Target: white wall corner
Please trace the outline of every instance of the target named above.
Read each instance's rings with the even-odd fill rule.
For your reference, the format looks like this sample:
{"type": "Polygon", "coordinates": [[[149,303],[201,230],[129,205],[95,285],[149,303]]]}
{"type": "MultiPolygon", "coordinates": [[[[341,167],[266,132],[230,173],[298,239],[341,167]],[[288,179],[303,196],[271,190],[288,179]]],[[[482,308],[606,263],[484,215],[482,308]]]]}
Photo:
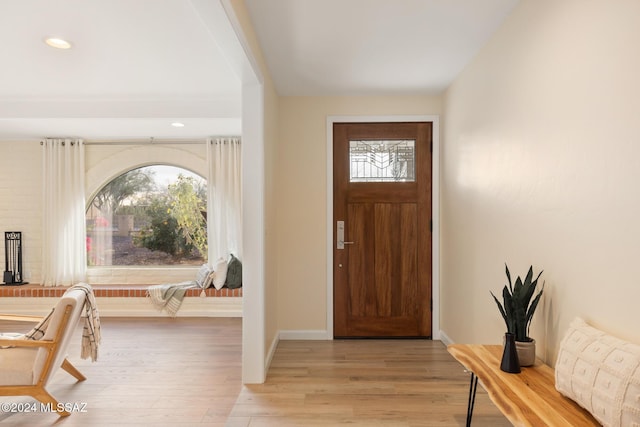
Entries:
{"type": "Polygon", "coordinates": [[[440,335],[440,339],[443,343],[443,344],[447,345],[447,346],[455,343],[444,331],[440,330],[439,335],[440,335]]]}
{"type": "Polygon", "coordinates": [[[279,333],[276,333],[272,341],[266,356],[265,361],[265,374],[267,373],[270,366],[279,342],[280,338],[279,333]]]}
{"type": "Polygon", "coordinates": [[[331,340],[332,336],[325,330],[281,330],[276,333],[274,338],[272,341],[266,356],[265,363],[265,372],[267,372],[271,363],[280,340],[331,340]]]}

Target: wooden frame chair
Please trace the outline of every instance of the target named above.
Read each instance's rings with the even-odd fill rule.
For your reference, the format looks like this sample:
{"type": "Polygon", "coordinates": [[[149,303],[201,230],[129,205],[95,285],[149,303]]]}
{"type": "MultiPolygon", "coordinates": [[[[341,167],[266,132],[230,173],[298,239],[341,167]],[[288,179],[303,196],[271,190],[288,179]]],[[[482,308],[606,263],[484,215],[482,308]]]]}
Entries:
{"type": "MultiPolygon", "coordinates": [[[[61,416],[70,416],[69,412],[59,407],[58,402],[45,388],[55,372],[60,366],[79,381],[87,379],[66,359],[66,349],[73,333],[78,325],[86,297],[85,291],[70,288],[61,298],[56,305],[44,335],[41,340],[21,339],[0,339],[0,346],[10,346],[10,348],[0,348],[0,396],[30,396],[42,403],[50,405],[51,410],[55,411],[61,416]]],[[[0,319],[4,320],[37,322],[40,318],[33,316],[0,315],[0,319]]]]}

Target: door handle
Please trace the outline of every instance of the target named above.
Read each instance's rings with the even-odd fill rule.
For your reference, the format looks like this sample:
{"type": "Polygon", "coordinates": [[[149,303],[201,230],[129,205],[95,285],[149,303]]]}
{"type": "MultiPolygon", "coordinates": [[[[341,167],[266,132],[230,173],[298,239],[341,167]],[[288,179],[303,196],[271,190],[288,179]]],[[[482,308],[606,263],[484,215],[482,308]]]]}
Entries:
{"type": "Polygon", "coordinates": [[[337,234],[336,238],[337,242],[337,249],[342,250],[344,249],[344,245],[348,245],[355,244],[355,242],[351,241],[344,241],[344,221],[337,221],[337,234]]]}

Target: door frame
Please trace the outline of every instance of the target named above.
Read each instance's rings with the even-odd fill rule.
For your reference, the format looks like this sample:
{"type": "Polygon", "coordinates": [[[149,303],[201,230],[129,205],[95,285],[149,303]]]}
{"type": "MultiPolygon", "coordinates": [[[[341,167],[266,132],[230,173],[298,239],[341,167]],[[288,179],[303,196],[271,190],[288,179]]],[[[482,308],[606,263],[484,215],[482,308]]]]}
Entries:
{"type": "Polygon", "coordinates": [[[432,252],[432,299],[433,303],[432,314],[432,340],[440,340],[439,307],[440,286],[439,277],[439,194],[440,183],[439,178],[439,115],[365,116],[344,116],[327,116],[327,180],[326,184],[327,206],[327,298],[326,304],[327,308],[326,327],[327,339],[334,340],[334,324],[333,320],[334,310],[333,299],[334,295],[333,268],[333,229],[335,221],[333,213],[333,123],[419,122],[431,122],[433,146],[432,159],[432,252]]]}

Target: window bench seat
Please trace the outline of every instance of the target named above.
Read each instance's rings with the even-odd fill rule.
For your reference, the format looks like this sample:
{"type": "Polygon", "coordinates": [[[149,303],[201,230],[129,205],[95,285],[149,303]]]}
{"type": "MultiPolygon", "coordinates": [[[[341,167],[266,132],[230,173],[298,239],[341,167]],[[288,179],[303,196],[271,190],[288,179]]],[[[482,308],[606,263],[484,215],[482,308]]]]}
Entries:
{"type": "MultiPolygon", "coordinates": [[[[131,285],[119,284],[97,284],[92,285],[101,316],[110,317],[167,317],[166,313],[156,310],[147,298],[147,290],[150,285],[138,284],[131,285]]],[[[241,317],[243,288],[233,289],[223,288],[219,290],[212,287],[205,290],[206,297],[201,297],[201,289],[188,289],[177,316],[182,317],[241,317]]],[[[44,315],[51,306],[50,298],[59,299],[68,287],[44,287],[37,284],[28,284],[19,286],[5,285],[0,285],[0,312],[9,312],[26,315],[44,315]]]]}
{"type": "MultiPolygon", "coordinates": [[[[69,287],[44,287],[38,284],[28,284],[19,286],[5,285],[0,285],[0,297],[52,297],[59,298],[69,287]]],[[[106,285],[97,284],[92,286],[96,297],[146,297],[147,288],[152,285],[141,284],[129,285],[112,284],[106,285]]],[[[213,286],[205,290],[206,297],[242,297],[242,288],[233,289],[223,288],[217,291],[213,286]]],[[[201,289],[188,289],[185,295],[187,297],[200,297],[201,289]]]]}

